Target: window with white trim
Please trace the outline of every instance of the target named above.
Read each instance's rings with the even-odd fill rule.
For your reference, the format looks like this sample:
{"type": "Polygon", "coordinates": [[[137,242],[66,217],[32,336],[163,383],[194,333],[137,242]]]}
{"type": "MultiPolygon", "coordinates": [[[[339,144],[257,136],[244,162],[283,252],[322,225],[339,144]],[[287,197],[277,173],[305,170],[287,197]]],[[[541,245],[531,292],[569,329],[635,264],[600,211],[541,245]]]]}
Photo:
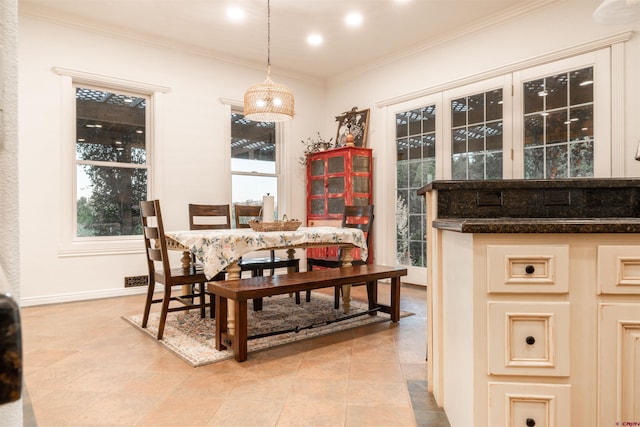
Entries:
{"type": "Polygon", "coordinates": [[[275,202],[276,218],[278,218],[278,193],[279,169],[277,148],[278,132],[276,123],[252,121],[245,118],[242,112],[232,108],[231,113],[231,160],[232,204],[262,205],[263,197],[268,194],[274,196],[275,202]]]}
{"type": "Polygon", "coordinates": [[[139,202],[146,199],[149,192],[149,141],[148,130],[149,112],[148,105],[150,99],[148,95],[83,84],[74,84],[75,100],[75,162],[74,211],[76,216],[74,237],[81,238],[128,236],[141,234],[139,202]]]}

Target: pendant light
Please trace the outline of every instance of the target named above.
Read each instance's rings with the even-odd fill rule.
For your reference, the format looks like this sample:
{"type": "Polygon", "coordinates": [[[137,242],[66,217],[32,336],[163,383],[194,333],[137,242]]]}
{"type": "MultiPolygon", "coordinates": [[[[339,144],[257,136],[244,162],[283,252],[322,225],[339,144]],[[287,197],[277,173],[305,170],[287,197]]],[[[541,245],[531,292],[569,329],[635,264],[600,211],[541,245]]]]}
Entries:
{"type": "Polygon", "coordinates": [[[592,15],[594,22],[601,24],[628,24],[640,21],[640,0],[604,0],[600,6],[594,11],[592,15]]]}
{"type": "Polygon", "coordinates": [[[270,57],[270,0],[267,0],[267,10],[268,14],[267,27],[267,42],[268,46],[267,65],[267,78],[263,82],[255,84],[249,87],[245,93],[244,98],[244,114],[246,118],[253,121],[272,122],[279,122],[292,119],[294,115],[294,97],[289,88],[281,84],[273,82],[270,77],[271,68],[270,57]]]}

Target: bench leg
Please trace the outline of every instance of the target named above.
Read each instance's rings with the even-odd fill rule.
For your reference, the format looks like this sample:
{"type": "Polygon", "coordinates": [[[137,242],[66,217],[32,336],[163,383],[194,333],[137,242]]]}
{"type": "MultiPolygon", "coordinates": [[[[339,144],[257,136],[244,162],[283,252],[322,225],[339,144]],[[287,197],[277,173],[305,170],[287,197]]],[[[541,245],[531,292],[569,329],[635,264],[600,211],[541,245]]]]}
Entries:
{"type": "Polygon", "coordinates": [[[234,301],[235,312],[236,316],[235,335],[232,341],[233,343],[234,357],[236,361],[241,362],[247,360],[247,332],[248,326],[247,317],[248,305],[246,300],[241,301],[234,301]]]}
{"type": "MultiPolygon", "coordinates": [[[[377,281],[373,281],[369,282],[366,282],[368,302],[369,306],[369,310],[377,308],[378,304],[377,305],[378,290],[377,281]]],[[[371,314],[376,316],[377,311],[371,314]]]]}
{"type": "Polygon", "coordinates": [[[215,299],[216,299],[215,303],[217,308],[216,313],[216,329],[215,333],[216,349],[219,351],[225,350],[227,346],[223,344],[223,335],[226,335],[227,329],[227,314],[228,310],[227,299],[216,294],[215,299]]]}
{"type": "Polygon", "coordinates": [[[395,277],[391,279],[391,296],[390,307],[391,311],[390,315],[392,322],[398,322],[400,319],[400,296],[401,282],[400,277],[395,277]]]}

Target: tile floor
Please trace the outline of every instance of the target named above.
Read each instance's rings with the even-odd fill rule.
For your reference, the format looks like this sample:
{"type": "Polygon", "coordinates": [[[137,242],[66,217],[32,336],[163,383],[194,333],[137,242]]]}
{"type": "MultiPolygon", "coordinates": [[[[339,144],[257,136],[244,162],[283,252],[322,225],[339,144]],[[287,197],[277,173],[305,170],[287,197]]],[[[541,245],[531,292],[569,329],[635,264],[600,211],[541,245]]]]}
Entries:
{"type": "MultiPolygon", "coordinates": [[[[121,319],[121,315],[140,312],[143,306],[143,296],[135,296],[24,308],[22,314],[25,368],[25,425],[50,426],[307,426],[423,426],[434,427],[449,426],[446,416],[436,405],[426,389],[426,292],[424,288],[404,285],[402,289],[401,308],[416,313],[394,324],[387,322],[325,336],[249,354],[249,359],[241,364],[230,360],[194,369],[121,319]]],[[[366,301],[365,287],[355,287],[352,297],[366,301]]],[[[389,294],[386,285],[380,284],[380,300],[389,294]]]]}

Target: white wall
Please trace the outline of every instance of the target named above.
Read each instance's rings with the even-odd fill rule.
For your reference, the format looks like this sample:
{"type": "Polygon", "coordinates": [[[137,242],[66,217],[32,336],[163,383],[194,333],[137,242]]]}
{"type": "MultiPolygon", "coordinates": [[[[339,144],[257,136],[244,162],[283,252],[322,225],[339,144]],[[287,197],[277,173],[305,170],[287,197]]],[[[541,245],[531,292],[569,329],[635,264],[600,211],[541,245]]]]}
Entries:
{"type": "MultiPolygon", "coordinates": [[[[20,298],[19,240],[18,231],[19,218],[18,213],[18,134],[17,85],[18,81],[17,68],[18,64],[17,57],[18,32],[17,34],[18,11],[17,0],[3,0],[0,4],[0,124],[0,193],[0,260],[0,288],[8,288],[15,298],[20,298]]],[[[23,399],[11,403],[0,405],[0,419],[3,425],[10,427],[18,427],[23,425],[23,399]]]]}
{"type": "MultiPolygon", "coordinates": [[[[24,305],[108,296],[141,291],[123,288],[123,277],[146,274],[142,240],[139,253],[60,257],[60,249],[65,240],[59,231],[72,219],[63,214],[65,196],[72,190],[63,182],[70,177],[71,168],[64,166],[63,151],[65,144],[73,144],[72,140],[63,140],[61,77],[52,68],[59,67],[166,87],[170,90],[160,96],[157,145],[153,158],[155,165],[153,198],[161,198],[166,229],[188,229],[187,203],[230,203],[230,180],[228,161],[224,155],[230,141],[224,139],[224,128],[228,121],[220,97],[241,101],[246,87],[265,79],[267,70],[252,69],[196,55],[64,26],[21,15],[19,29],[20,192],[22,299],[24,305]]],[[[296,163],[304,148],[299,141],[311,135],[323,116],[324,88],[316,83],[284,78],[274,74],[273,79],[290,87],[296,96],[296,119],[286,125],[285,166],[293,170],[285,174],[284,212],[291,218],[304,218],[304,178],[296,163]]]]}
{"type": "MultiPolygon", "coordinates": [[[[204,57],[46,22],[34,17],[21,16],[19,40],[20,80],[20,229],[22,301],[28,304],[113,295],[123,292],[123,276],[145,274],[143,254],[59,258],[61,223],[70,219],[62,216],[61,199],[71,189],[61,186],[62,177],[71,171],[64,169],[60,160],[63,144],[72,143],[61,139],[61,99],[60,78],[51,67],[60,67],[164,86],[170,89],[162,98],[160,115],[154,196],[171,202],[162,203],[167,228],[187,228],[186,205],[190,202],[217,202],[228,199],[230,183],[226,160],[219,154],[226,143],[222,138],[225,119],[219,98],[241,99],[248,85],[264,80],[265,72],[204,57]],[[37,258],[39,269],[29,268],[37,258]]],[[[326,88],[318,83],[274,76],[274,80],[289,85],[296,96],[296,119],[287,124],[284,208],[289,217],[305,218],[304,171],[296,164],[303,148],[300,141],[320,131],[325,138],[334,137],[336,130],[335,116],[355,106],[371,109],[368,143],[374,150],[374,200],[376,205],[375,248],[377,262],[394,264],[394,228],[394,198],[395,160],[386,109],[378,107],[387,100],[429,90],[456,80],[465,79],[537,57],[640,27],[595,25],[590,16],[601,0],[561,0],[524,18],[515,18],[385,64],[360,70],[352,70],[327,82],[326,88]]],[[[640,163],[633,159],[640,134],[640,122],[634,116],[640,109],[640,84],[635,77],[640,74],[640,42],[635,34],[625,45],[625,119],[624,176],[640,176],[640,163]]]]}
{"type": "MultiPolygon", "coordinates": [[[[377,262],[393,264],[395,230],[387,225],[394,223],[395,152],[393,148],[393,129],[388,129],[386,108],[380,106],[395,98],[409,97],[417,93],[424,95],[431,87],[435,92],[439,86],[511,66],[515,64],[604,38],[631,29],[640,30],[640,21],[634,25],[598,25],[593,23],[591,15],[602,0],[561,0],[524,17],[512,19],[446,43],[433,46],[409,57],[366,69],[354,70],[347,74],[336,77],[328,82],[327,110],[335,115],[356,105],[361,109],[371,108],[368,145],[373,148],[375,160],[374,199],[376,206],[375,234],[377,241],[376,250],[377,262]]],[[[640,73],[640,42],[636,34],[625,45],[625,119],[624,176],[633,177],[640,176],[640,162],[633,160],[640,134],[640,121],[635,117],[640,109],[640,83],[637,78],[640,73]]],[[[332,115],[327,117],[327,128],[335,129],[332,115]]]]}

